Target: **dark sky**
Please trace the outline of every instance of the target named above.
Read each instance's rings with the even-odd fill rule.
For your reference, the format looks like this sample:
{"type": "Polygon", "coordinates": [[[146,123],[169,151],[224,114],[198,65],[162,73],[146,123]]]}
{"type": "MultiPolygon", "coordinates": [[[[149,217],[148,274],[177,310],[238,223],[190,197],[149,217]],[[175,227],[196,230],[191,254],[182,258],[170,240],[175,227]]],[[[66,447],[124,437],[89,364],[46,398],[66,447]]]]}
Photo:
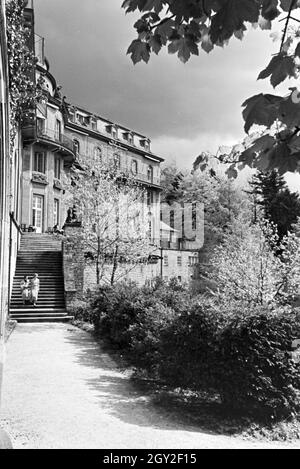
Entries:
{"type": "Polygon", "coordinates": [[[152,150],[169,161],[176,161],[179,166],[190,167],[196,156],[204,150],[216,151],[219,146],[238,143],[244,137],[241,104],[246,98],[262,91],[274,92],[267,81],[256,81],[258,74],[269,62],[271,53],[277,51],[278,45],[273,43],[269,31],[252,30],[242,42],[234,39],[229,47],[217,49],[208,55],[204,52],[184,65],[174,56],[169,56],[164,52],[157,57],[153,56],[148,65],[144,64],[133,65],[126,51],[131,41],[135,36],[132,26],[135,20],[134,15],[126,15],[121,8],[122,0],[35,0],[36,32],[46,38],[46,55],[50,62],[51,70],[69,100],[101,115],[149,136],[152,140],[152,150]]]}

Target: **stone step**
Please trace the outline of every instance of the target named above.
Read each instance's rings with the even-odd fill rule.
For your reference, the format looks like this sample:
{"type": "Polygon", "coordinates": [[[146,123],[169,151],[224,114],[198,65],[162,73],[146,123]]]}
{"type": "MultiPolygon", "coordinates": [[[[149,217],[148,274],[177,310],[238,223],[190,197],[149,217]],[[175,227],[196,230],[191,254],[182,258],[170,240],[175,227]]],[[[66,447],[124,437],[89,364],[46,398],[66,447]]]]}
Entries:
{"type": "Polygon", "coordinates": [[[31,316],[24,318],[26,317],[20,317],[22,318],[17,317],[13,318],[19,323],[43,323],[64,322],[69,322],[73,320],[75,318],[72,316],[50,316],[44,315],[46,316],[35,316],[31,317],[31,316]]]}
{"type": "MultiPolygon", "coordinates": [[[[62,309],[66,306],[65,305],[64,303],[58,303],[40,304],[38,301],[36,308],[35,308],[37,311],[40,310],[46,311],[50,309],[62,309]]],[[[24,305],[23,304],[19,305],[12,304],[10,308],[10,313],[21,311],[30,311],[33,307],[32,305],[28,305],[28,308],[24,305]]]]}

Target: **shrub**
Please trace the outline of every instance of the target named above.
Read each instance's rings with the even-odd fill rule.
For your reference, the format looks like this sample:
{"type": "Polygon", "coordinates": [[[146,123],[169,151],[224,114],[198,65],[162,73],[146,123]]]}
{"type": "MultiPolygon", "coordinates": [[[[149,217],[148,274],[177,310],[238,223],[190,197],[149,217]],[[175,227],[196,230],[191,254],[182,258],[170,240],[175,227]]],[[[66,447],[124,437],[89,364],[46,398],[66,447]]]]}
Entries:
{"type": "Polygon", "coordinates": [[[139,288],[133,283],[124,283],[110,288],[100,288],[91,301],[91,319],[103,337],[119,348],[133,366],[148,373],[151,377],[160,378],[167,384],[177,387],[217,394],[229,408],[259,416],[280,418],[298,413],[300,409],[300,382],[299,365],[292,358],[292,341],[300,337],[300,328],[299,315],[288,307],[271,309],[271,307],[231,301],[221,303],[203,295],[192,298],[185,288],[171,283],[168,287],[159,281],[153,288],[139,288]]]}
{"type": "Polygon", "coordinates": [[[299,364],[292,359],[292,340],[300,337],[300,327],[298,314],[287,309],[270,310],[265,308],[256,308],[246,314],[234,314],[229,321],[217,335],[218,351],[217,349],[218,365],[215,371],[215,381],[222,400],[234,407],[253,412],[257,414],[275,417],[287,416],[298,412],[300,408],[300,381],[299,364]]]}
{"type": "Polygon", "coordinates": [[[87,322],[91,322],[91,311],[89,303],[87,299],[77,299],[76,297],[68,307],[68,312],[73,315],[75,320],[78,320],[87,322]]]}
{"type": "Polygon", "coordinates": [[[222,401],[231,408],[258,416],[279,417],[292,415],[300,410],[300,383],[299,364],[293,361],[291,354],[293,340],[300,337],[300,327],[298,314],[287,309],[272,310],[261,307],[249,309],[249,305],[234,304],[224,312],[210,300],[205,300],[201,303],[195,304],[181,314],[161,336],[161,347],[164,351],[159,367],[159,375],[174,385],[196,390],[213,391],[219,395],[222,401]]]}

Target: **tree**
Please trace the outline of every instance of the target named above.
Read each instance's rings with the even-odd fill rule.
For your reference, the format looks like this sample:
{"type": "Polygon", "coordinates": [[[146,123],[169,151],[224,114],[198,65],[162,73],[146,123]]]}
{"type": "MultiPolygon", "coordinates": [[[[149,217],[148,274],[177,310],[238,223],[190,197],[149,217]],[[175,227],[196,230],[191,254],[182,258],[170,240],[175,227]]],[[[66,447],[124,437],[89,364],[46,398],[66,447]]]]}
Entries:
{"type": "Polygon", "coordinates": [[[204,204],[204,245],[200,252],[200,260],[199,271],[201,278],[201,289],[206,292],[207,286],[212,286],[209,274],[212,270],[211,260],[214,250],[224,239],[231,230],[231,227],[237,218],[243,217],[246,223],[251,222],[252,218],[251,207],[248,196],[223,174],[208,167],[202,171],[201,165],[191,172],[181,172],[180,184],[177,184],[178,169],[172,165],[170,169],[166,168],[164,171],[168,177],[162,178],[163,194],[163,201],[169,201],[181,203],[189,203],[198,202],[204,204]],[[176,184],[176,190],[173,189],[176,184]]]}
{"type": "Polygon", "coordinates": [[[79,160],[80,168],[74,168],[69,178],[69,202],[75,205],[79,217],[82,221],[82,231],[77,237],[76,242],[80,242],[86,254],[86,262],[95,267],[97,285],[101,282],[108,282],[112,285],[126,275],[140,263],[145,263],[157,248],[150,243],[148,213],[144,209],[143,199],[144,191],[129,175],[122,172],[117,168],[114,162],[104,162],[95,156],[79,160]]]}
{"type": "Polygon", "coordinates": [[[163,189],[161,196],[163,202],[170,204],[177,201],[181,199],[183,195],[182,190],[182,182],[184,177],[184,173],[177,168],[175,164],[170,164],[172,165],[165,166],[162,171],[161,178],[161,184],[163,189]]]}
{"type": "Polygon", "coordinates": [[[259,172],[255,175],[250,183],[250,185],[257,204],[262,208],[263,216],[277,227],[278,235],[280,240],[290,231],[300,215],[300,198],[298,194],[290,191],[283,177],[275,170],[265,173],[259,172]]]}
{"type": "MultiPolygon", "coordinates": [[[[249,24],[264,29],[270,29],[275,21],[284,20],[284,27],[278,53],[272,57],[268,65],[259,75],[258,79],[270,78],[271,83],[274,88],[287,79],[298,76],[300,62],[299,21],[296,16],[300,9],[300,0],[124,0],[122,7],[128,12],[140,11],[141,16],[134,26],[138,36],[131,44],[128,50],[134,64],[140,61],[148,62],[152,53],[158,54],[162,48],[167,47],[169,54],[177,54],[180,60],[187,62],[192,54],[199,55],[200,49],[210,53],[216,46],[224,47],[234,36],[242,40],[249,24]],[[289,27],[292,21],[294,28],[289,27]]],[[[243,104],[243,115],[245,122],[245,130],[248,134],[254,126],[260,126],[259,131],[249,135],[241,145],[235,146],[229,155],[225,155],[226,161],[232,163],[230,177],[236,177],[235,167],[238,162],[240,169],[246,165],[265,171],[277,168],[281,174],[290,171],[298,171],[300,158],[300,99],[297,89],[292,89],[287,96],[281,96],[261,93],[246,100],[243,104]]]]}
{"type": "Polygon", "coordinates": [[[9,73],[9,95],[10,101],[9,105],[10,115],[10,132],[11,148],[13,148],[15,139],[19,126],[24,120],[32,117],[37,103],[42,100],[44,96],[43,86],[43,80],[42,76],[36,83],[34,78],[35,74],[34,70],[36,62],[34,54],[29,45],[30,29],[26,26],[24,16],[24,0],[6,0],[7,38],[9,73]]]}
{"type": "Polygon", "coordinates": [[[281,256],[276,256],[274,247],[278,245],[278,235],[272,224],[264,223],[252,225],[237,221],[231,234],[225,238],[223,243],[216,248],[212,260],[214,268],[211,276],[217,287],[216,295],[226,302],[234,300],[263,305],[289,302],[299,294],[300,270],[300,238],[293,234],[288,234],[281,243],[281,256]]]}

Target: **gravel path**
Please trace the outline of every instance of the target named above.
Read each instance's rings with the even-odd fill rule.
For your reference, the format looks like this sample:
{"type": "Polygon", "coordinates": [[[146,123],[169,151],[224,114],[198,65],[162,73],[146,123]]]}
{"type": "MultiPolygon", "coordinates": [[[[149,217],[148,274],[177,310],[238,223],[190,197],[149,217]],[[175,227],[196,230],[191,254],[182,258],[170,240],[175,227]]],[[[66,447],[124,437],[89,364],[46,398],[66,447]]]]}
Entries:
{"type": "Polygon", "coordinates": [[[69,448],[128,449],[143,448],[147,449],[172,448],[266,448],[295,447],[300,445],[283,445],[238,439],[206,432],[196,427],[176,422],[176,418],[166,415],[152,404],[149,397],[134,387],[126,373],[120,371],[112,360],[100,347],[91,335],[68,324],[27,324],[17,326],[9,340],[7,347],[7,359],[1,417],[1,426],[10,433],[15,448],[34,449],[46,448],[55,449],[69,448]]]}

